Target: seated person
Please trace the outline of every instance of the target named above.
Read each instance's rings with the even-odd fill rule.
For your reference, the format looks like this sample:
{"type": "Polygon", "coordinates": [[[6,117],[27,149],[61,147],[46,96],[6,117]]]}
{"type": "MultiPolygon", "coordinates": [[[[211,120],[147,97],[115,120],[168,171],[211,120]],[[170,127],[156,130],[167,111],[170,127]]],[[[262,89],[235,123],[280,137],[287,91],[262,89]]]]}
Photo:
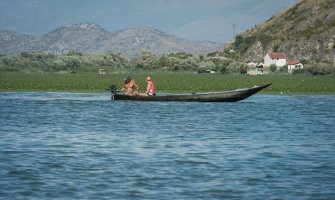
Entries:
{"type": "Polygon", "coordinates": [[[147,83],[147,89],[145,95],[148,96],[155,96],[154,88],[154,84],[150,76],[149,75],[146,79],[147,83]]]}
{"type": "Polygon", "coordinates": [[[130,78],[132,77],[128,76],[124,78],[124,85],[122,89],[119,91],[125,91],[126,94],[132,96],[138,95],[139,94],[138,92],[140,88],[139,87],[135,81],[130,78]],[[135,88],[135,92],[134,90],[135,88]]]}

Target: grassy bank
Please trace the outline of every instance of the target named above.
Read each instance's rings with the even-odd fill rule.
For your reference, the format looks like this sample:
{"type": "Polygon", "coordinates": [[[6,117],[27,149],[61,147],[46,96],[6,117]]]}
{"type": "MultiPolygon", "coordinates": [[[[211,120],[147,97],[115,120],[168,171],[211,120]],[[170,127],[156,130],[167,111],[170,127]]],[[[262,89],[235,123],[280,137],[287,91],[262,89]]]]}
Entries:
{"type": "MultiPolygon", "coordinates": [[[[274,84],[262,92],[266,93],[275,93],[273,94],[289,93],[335,94],[335,76],[299,76],[277,75],[258,76],[209,74],[169,74],[159,73],[157,74],[151,74],[155,82],[156,92],[191,92],[227,90],[248,87],[268,83],[274,84]]],[[[95,74],[86,74],[52,74],[42,75],[4,74],[0,75],[0,91],[79,91],[100,92],[105,91],[108,85],[113,83],[121,87],[124,74],[101,75],[95,74]]],[[[146,74],[133,74],[132,76],[139,84],[143,93],[145,86],[145,80],[146,74]]]]}

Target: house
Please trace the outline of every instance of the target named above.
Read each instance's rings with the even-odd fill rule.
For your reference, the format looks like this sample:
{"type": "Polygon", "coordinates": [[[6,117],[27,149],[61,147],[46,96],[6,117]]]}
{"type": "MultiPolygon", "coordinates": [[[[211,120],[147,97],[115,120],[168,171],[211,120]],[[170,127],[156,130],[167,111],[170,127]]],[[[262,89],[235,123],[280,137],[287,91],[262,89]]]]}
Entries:
{"type": "Polygon", "coordinates": [[[98,74],[105,75],[103,74],[107,74],[106,73],[105,69],[99,69],[98,72],[98,74]]]}
{"type": "Polygon", "coordinates": [[[247,69],[247,75],[263,75],[264,73],[263,68],[251,68],[247,69]]]}
{"type": "Polygon", "coordinates": [[[286,57],[284,53],[276,53],[270,52],[269,54],[268,52],[264,58],[264,67],[269,67],[272,65],[278,66],[276,67],[278,68],[282,67],[286,65],[286,57]]]}
{"type": "Polygon", "coordinates": [[[257,66],[257,63],[253,62],[250,62],[246,63],[246,64],[248,68],[253,68],[257,66]]]}
{"type": "Polygon", "coordinates": [[[205,70],[204,73],[215,74],[216,72],[217,71],[211,70],[205,70]]]}
{"type": "Polygon", "coordinates": [[[269,74],[269,68],[263,68],[263,66],[261,65],[257,65],[256,67],[252,67],[247,69],[247,74],[250,75],[258,75],[269,74]]]}
{"type": "Polygon", "coordinates": [[[292,70],[299,69],[303,69],[303,65],[300,61],[294,60],[289,61],[287,63],[288,69],[288,73],[292,73],[294,71],[292,70]]]}
{"type": "Polygon", "coordinates": [[[250,63],[246,63],[247,67],[247,75],[259,75],[268,74],[269,72],[269,70],[268,69],[263,67],[263,63],[260,63],[258,64],[254,62],[248,62],[250,63]]]}

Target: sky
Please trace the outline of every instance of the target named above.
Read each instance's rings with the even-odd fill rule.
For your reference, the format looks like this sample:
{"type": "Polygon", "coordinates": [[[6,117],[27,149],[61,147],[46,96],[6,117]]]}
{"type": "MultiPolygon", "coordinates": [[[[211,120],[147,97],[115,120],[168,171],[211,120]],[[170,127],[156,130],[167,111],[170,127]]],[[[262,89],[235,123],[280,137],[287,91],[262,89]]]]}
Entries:
{"type": "Polygon", "coordinates": [[[108,31],[114,32],[124,29],[138,27],[152,27],[173,35],[192,41],[199,41],[203,40],[217,42],[227,42],[232,39],[235,35],[253,27],[263,22],[279,12],[295,4],[299,0],[0,0],[0,30],[10,30],[21,33],[33,35],[40,35],[45,34],[64,25],[70,24],[87,23],[96,23],[108,31]]]}

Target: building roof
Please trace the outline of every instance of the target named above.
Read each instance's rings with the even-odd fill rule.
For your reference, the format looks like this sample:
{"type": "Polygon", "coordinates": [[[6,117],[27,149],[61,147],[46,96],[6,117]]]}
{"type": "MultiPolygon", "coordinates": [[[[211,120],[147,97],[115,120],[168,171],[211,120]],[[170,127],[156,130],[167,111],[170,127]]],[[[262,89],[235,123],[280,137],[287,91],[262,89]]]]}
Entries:
{"type": "Polygon", "coordinates": [[[271,59],[286,59],[286,57],[284,53],[275,53],[271,52],[273,53],[268,53],[268,55],[269,55],[271,59]]]}
{"type": "Polygon", "coordinates": [[[300,63],[300,61],[296,60],[291,60],[287,62],[287,65],[295,65],[300,63]]]}

